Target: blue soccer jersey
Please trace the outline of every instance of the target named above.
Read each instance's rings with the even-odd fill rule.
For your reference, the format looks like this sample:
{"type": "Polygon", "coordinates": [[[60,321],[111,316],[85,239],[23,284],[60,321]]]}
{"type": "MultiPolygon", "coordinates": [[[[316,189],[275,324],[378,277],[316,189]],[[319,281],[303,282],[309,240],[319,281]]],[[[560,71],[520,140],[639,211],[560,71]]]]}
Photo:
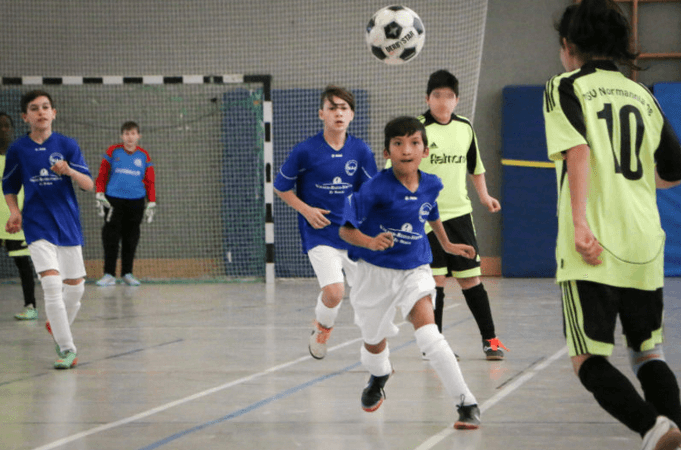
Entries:
{"type": "Polygon", "coordinates": [[[74,139],[53,132],[45,142],[38,144],[27,135],[16,140],[7,151],[2,187],[5,194],[18,194],[23,184],[25,196],[24,207],[22,212],[23,230],[28,244],[43,238],[57,246],[82,246],[84,242],[79,215],[79,209],[71,177],[57,175],[49,169],[58,161],[65,159],[74,170],[91,176],[78,144],[74,139]]]}
{"type": "Polygon", "coordinates": [[[376,174],[377,168],[373,153],[365,142],[349,134],[342,149],[336,150],[329,146],[320,131],[320,133],[296,145],[281,168],[274,182],[274,188],[283,193],[296,188],[297,196],[308,205],[331,211],[326,216],[331,224],[321,229],[314,229],[301,214],[297,215],[302,244],[304,253],[320,244],[339,249],[347,249],[349,245],[338,236],[346,197],[359,189],[361,185],[376,174]]]}
{"type": "Polygon", "coordinates": [[[358,192],[347,198],[342,223],[348,223],[370,237],[374,237],[383,232],[392,232],[394,240],[394,246],[384,251],[374,251],[360,247],[350,246],[348,253],[350,258],[354,260],[361,259],[376,266],[400,270],[412,269],[431,262],[432,255],[425,229],[426,222],[440,218],[436,200],[444,185],[438,176],[420,171],[420,182],[416,192],[411,192],[396,178],[391,168],[382,171],[371,180],[363,185],[358,192]]]}

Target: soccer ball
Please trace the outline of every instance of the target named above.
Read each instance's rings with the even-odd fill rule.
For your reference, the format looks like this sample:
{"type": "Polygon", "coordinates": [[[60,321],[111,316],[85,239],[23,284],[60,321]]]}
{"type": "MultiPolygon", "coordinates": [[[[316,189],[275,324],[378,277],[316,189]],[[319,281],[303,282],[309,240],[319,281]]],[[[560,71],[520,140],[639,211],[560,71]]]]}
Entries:
{"type": "Polygon", "coordinates": [[[397,65],[411,61],[419,54],[423,47],[425,40],[425,31],[422,21],[414,11],[404,6],[387,6],[376,12],[367,25],[365,38],[372,55],[386,64],[397,65]]]}

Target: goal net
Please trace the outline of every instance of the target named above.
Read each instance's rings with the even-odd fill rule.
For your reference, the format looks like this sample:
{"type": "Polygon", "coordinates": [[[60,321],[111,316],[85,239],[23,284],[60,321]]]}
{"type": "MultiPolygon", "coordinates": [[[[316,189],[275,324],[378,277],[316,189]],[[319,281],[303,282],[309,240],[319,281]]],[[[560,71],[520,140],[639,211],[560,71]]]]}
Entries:
{"type": "MultiPolygon", "coordinates": [[[[295,212],[275,197],[267,210],[267,175],[275,176],[293,145],[318,132],[322,124],[318,117],[319,95],[327,84],[338,84],[355,92],[358,107],[349,132],[367,141],[375,153],[379,169],[383,167],[382,128],[389,119],[404,114],[418,115],[426,111],[425,92],[428,74],[445,67],[460,79],[460,100],[456,113],[473,120],[488,0],[415,0],[406,5],[420,15],[427,34],[422,54],[408,64],[390,67],[373,58],[364,41],[364,30],[373,13],[387,4],[374,0],[323,1],[215,0],[144,2],[55,2],[48,0],[33,0],[26,2],[5,2],[0,36],[5,50],[0,61],[0,75],[6,80],[40,77],[48,84],[0,85],[0,109],[12,114],[18,134],[26,132],[18,110],[19,95],[27,89],[42,88],[53,94],[58,112],[54,130],[77,139],[95,178],[106,147],[120,141],[120,124],[130,119],[140,123],[142,134],[140,145],[150,152],[157,174],[157,214],[152,224],[144,224],[135,262],[136,276],[149,280],[211,280],[260,279],[266,277],[266,261],[271,255],[275,277],[314,277],[308,258],[302,253],[295,212]],[[261,83],[174,83],[64,84],[67,77],[140,78],[151,75],[170,77],[195,74],[209,77],[218,74],[271,74],[273,160],[269,168],[264,159],[263,87],[261,83]],[[273,232],[267,233],[269,218],[273,218],[273,232]],[[269,234],[275,243],[268,248],[269,234]]],[[[96,216],[93,193],[78,193],[86,241],[84,251],[90,279],[102,275],[101,217],[96,216]]],[[[4,253],[0,251],[0,277],[16,277],[16,270],[4,253]]]]}

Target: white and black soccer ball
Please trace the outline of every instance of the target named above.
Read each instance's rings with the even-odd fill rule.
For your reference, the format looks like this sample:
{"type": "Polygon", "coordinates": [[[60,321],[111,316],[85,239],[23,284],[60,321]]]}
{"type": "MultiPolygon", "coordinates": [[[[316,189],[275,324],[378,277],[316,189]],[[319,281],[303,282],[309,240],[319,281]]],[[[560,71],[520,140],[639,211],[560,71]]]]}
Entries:
{"type": "Polygon", "coordinates": [[[419,16],[412,10],[403,6],[387,6],[376,12],[367,25],[365,38],[372,55],[386,64],[397,65],[411,61],[421,52],[425,41],[425,29],[419,16]]]}

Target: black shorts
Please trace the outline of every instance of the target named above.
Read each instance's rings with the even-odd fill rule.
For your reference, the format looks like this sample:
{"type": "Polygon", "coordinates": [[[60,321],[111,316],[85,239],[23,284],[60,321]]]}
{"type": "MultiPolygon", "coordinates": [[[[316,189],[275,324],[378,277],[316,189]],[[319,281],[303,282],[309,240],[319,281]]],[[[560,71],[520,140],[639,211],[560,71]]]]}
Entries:
{"type": "Polygon", "coordinates": [[[650,350],[656,345],[662,343],[663,294],[661,288],[654,291],[648,291],[630,288],[621,288],[583,280],[561,282],[564,325],[564,331],[571,356],[586,354],[610,356],[613,350],[616,320],[619,315],[627,346],[636,351],[650,350]]]}
{"type": "Polygon", "coordinates": [[[427,234],[433,256],[433,260],[430,266],[433,271],[433,275],[441,275],[452,276],[458,278],[469,278],[481,275],[477,241],[471,213],[466,215],[444,221],[443,226],[448,237],[451,242],[457,244],[467,244],[473,246],[476,251],[476,257],[472,259],[446,253],[442,248],[433,231],[427,234]]]}
{"type": "Polygon", "coordinates": [[[9,255],[11,257],[29,256],[28,246],[25,240],[18,240],[7,239],[3,240],[0,240],[0,247],[3,243],[9,255]]]}

